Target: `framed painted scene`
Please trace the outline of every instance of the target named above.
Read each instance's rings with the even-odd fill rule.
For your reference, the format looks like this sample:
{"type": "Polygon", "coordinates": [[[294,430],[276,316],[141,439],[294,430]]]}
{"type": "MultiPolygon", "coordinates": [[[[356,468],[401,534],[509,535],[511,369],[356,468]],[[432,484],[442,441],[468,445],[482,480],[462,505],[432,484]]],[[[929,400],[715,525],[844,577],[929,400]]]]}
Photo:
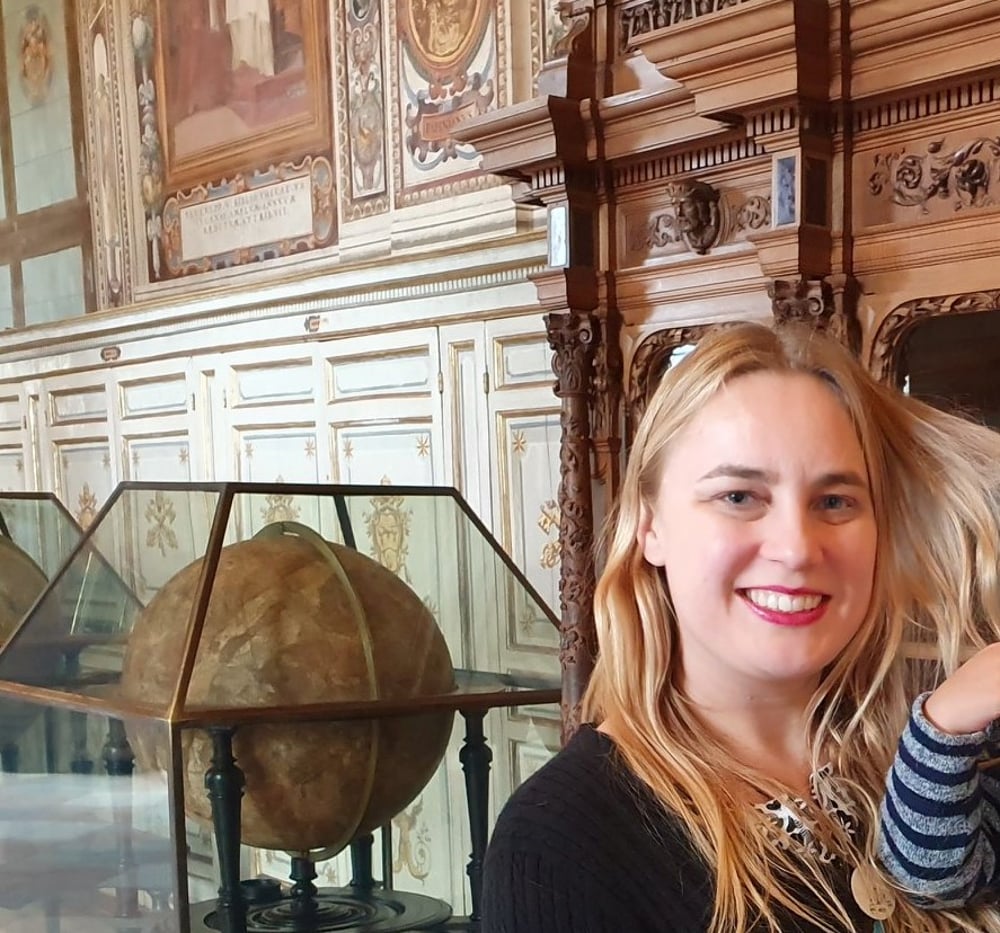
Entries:
{"type": "Polygon", "coordinates": [[[164,158],[164,180],[168,190],[177,190],[308,154],[329,151],[331,143],[329,92],[330,84],[326,0],[157,0],[156,57],[159,120],[164,158]]]}

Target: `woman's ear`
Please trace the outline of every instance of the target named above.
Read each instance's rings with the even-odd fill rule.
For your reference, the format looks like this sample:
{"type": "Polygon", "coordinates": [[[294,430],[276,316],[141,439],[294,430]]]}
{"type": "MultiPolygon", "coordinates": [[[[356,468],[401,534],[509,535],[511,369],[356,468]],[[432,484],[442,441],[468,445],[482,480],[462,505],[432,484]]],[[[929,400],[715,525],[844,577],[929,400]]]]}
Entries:
{"type": "Polygon", "coordinates": [[[653,511],[647,504],[643,503],[641,507],[640,517],[636,534],[636,540],[645,558],[651,565],[661,567],[665,565],[665,561],[663,543],[657,531],[653,511]]]}

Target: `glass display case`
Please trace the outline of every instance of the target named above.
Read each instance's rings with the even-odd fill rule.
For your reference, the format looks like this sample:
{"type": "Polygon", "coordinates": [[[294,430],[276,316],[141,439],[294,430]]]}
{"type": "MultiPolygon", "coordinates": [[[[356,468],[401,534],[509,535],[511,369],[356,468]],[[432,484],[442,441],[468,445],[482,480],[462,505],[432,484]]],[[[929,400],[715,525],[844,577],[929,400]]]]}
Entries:
{"type": "Polygon", "coordinates": [[[488,709],[558,703],[559,673],[522,675],[466,667],[469,641],[508,626],[526,604],[556,626],[553,614],[454,490],[423,487],[125,483],[118,487],[0,652],[0,728],[41,709],[46,718],[43,752],[0,776],[0,928],[9,933],[33,930],[155,930],[159,933],[289,931],[462,929],[446,901],[396,890],[373,877],[371,836],[419,794],[445,754],[456,713],[465,736],[461,754],[472,852],[467,866],[474,924],[485,848],[490,759],[483,721],[488,709]],[[242,876],[241,844],[290,853],[289,883],[242,876]],[[316,863],[349,848],[354,873],[349,886],[318,888],[316,863]],[[218,887],[206,890],[192,835],[208,832],[213,840],[218,887]]]}
{"type": "MultiPolygon", "coordinates": [[[[2,492],[0,496],[0,646],[11,636],[81,537],[82,531],[70,514],[53,494],[42,492],[2,492]]],[[[38,732],[30,728],[36,721],[36,709],[19,716],[8,716],[0,729],[0,768],[8,773],[19,769],[23,746],[30,755],[42,747],[38,732]]]]}
{"type": "Polygon", "coordinates": [[[48,579],[63,565],[71,550],[78,544],[83,532],[76,521],[54,494],[46,492],[0,492],[0,538],[12,543],[29,556],[48,579]]]}

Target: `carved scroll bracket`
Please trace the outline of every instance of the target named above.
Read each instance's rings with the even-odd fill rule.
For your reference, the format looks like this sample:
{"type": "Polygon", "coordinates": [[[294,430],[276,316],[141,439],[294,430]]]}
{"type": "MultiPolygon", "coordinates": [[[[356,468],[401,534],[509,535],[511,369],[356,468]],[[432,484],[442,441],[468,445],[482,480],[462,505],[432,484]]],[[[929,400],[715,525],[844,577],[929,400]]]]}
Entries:
{"type": "Polygon", "coordinates": [[[545,318],[549,343],[553,350],[553,369],[556,376],[555,393],[562,400],[559,502],[562,557],[560,578],[561,638],[560,658],[563,678],[562,719],[564,740],[576,731],[580,723],[580,701],[593,668],[596,650],[593,604],[595,573],[592,554],[594,534],[593,504],[591,487],[589,398],[594,376],[595,342],[598,336],[599,322],[593,313],[548,313],[545,318]]]}
{"type": "Polygon", "coordinates": [[[906,367],[905,342],[909,331],[923,318],[948,314],[962,314],[1000,311],[1000,289],[955,295],[921,298],[909,301],[895,308],[880,324],[874,336],[871,355],[870,368],[875,377],[892,385],[901,386],[906,367]]]}
{"type": "Polygon", "coordinates": [[[854,353],[858,354],[860,347],[860,328],[856,314],[856,288],[848,276],[833,276],[822,279],[773,280],[768,286],[768,293],[772,302],[772,311],[776,322],[779,326],[792,322],[806,324],[828,332],[854,353]]]}

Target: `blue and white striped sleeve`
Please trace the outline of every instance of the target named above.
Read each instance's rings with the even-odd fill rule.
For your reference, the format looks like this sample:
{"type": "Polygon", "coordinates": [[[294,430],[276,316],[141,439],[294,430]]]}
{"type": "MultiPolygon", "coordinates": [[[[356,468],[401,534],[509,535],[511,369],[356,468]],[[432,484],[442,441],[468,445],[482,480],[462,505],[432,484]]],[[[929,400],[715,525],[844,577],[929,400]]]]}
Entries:
{"type": "Polygon", "coordinates": [[[964,905],[997,881],[997,854],[1000,847],[1000,786],[999,773],[990,768],[981,772],[978,765],[993,737],[986,732],[955,736],[940,731],[924,717],[923,704],[929,694],[923,694],[915,700],[889,776],[881,808],[879,855],[887,872],[923,906],[939,909],[964,905]]]}

